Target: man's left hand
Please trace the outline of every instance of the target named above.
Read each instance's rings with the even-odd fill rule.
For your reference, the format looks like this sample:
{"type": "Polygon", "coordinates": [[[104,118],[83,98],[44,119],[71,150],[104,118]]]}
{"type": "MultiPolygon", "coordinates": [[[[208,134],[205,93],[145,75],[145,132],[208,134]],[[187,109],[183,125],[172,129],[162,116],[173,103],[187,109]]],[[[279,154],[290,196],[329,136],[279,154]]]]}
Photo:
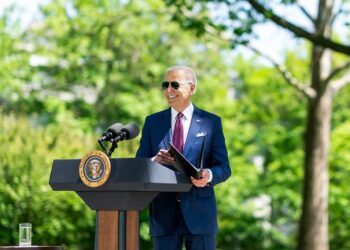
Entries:
{"type": "Polygon", "coordinates": [[[192,177],[191,176],[191,181],[194,186],[199,187],[205,187],[207,185],[209,178],[209,171],[207,169],[203,169],[202,174],[201,172],[201,177],[203,178],[199,179],[196,179],[192,177]]]}

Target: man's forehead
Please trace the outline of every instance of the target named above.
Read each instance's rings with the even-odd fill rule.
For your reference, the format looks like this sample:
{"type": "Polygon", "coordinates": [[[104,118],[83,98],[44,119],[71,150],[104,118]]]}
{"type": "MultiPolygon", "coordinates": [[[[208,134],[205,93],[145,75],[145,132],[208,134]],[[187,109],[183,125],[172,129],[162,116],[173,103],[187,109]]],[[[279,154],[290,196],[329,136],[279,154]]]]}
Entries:
{"type": "Polygon", "coordinates": [[[172,70],[167,72],[166,77],[167,78],[176,78],[174,77],[184,79],[189,78],[191,77],[191,73],[185,70],[181,69],[175,69],[177,70],[172,70]]]}

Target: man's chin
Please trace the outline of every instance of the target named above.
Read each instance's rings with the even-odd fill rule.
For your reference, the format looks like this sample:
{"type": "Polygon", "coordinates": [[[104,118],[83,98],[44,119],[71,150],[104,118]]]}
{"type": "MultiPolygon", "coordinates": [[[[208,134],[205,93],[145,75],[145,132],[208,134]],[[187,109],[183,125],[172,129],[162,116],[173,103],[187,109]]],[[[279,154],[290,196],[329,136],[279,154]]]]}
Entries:
{"type": "Polygon", "coordinates": [[[168,98],[168,104],[170,107],[174,107],[176,104],[175,100],[169,100],[168,98]]]}

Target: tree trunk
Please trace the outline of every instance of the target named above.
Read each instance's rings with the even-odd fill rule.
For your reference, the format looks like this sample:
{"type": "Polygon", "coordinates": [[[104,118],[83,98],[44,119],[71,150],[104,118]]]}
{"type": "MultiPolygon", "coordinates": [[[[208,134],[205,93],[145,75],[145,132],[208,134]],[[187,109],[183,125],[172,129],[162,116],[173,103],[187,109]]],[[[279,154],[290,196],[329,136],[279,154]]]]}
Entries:
{"type": "MultiPolygon", "coordinates": [[[[302,213],[299,226],[298,247],[299,250],[329,250],[328,237],[328,186],[329,182],[328,169],[328,158],[330,143],[330,129],[332,109],[332,92],[329,86],[324,81],[329,74],[331,69],[331,51],[314,45],[312,53],[312,63],[311,67],[312,73],[311,85],[317,94],[315,98],[309,100],[308,105],[308,113],[305,140],[304,179],[303,200],[302,213]]],[[[331,19],[333,4],[333,0],[319,0],[319,7],[318,16],[315,26],[316,33],[330,37],[331,31],[331,19]]]]}
{"type": "Polygon", "coordinates": [[[329,180],[328,173],[328,160],[330,128],[331,112],[332,102],[331,91],[327,89],[317,102],[309,104],[307,127],[305,142],[304,185],[302,214],[300,224],[298,247],[299,250],[328,250],[328,184],[329,180]]]}

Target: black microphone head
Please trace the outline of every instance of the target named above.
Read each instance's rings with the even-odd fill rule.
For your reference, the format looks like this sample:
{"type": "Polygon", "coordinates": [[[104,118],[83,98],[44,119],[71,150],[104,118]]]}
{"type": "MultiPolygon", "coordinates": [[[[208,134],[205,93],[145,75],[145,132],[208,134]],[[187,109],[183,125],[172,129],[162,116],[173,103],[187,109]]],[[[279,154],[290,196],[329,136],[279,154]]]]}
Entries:
{"type": "Polygon", "coordinates": [[[121,131],[124,126],[124,125],[120,123],[116,123],[112,125],[106,130],[110,132],[111,132],[115,135],[120,132],[121,132],[121,131]]]}
{"type": "Polygon", "coordinates": [[[128,139],[132,139],[138,136],[139,132],[140,131],[138,126],[136,124],[132,123],[133,124],[128,124],[124,126],[121,130],[122,131],[127,133],[125,134],[127,134],[125,139],[130,140],[128,139]]]}

